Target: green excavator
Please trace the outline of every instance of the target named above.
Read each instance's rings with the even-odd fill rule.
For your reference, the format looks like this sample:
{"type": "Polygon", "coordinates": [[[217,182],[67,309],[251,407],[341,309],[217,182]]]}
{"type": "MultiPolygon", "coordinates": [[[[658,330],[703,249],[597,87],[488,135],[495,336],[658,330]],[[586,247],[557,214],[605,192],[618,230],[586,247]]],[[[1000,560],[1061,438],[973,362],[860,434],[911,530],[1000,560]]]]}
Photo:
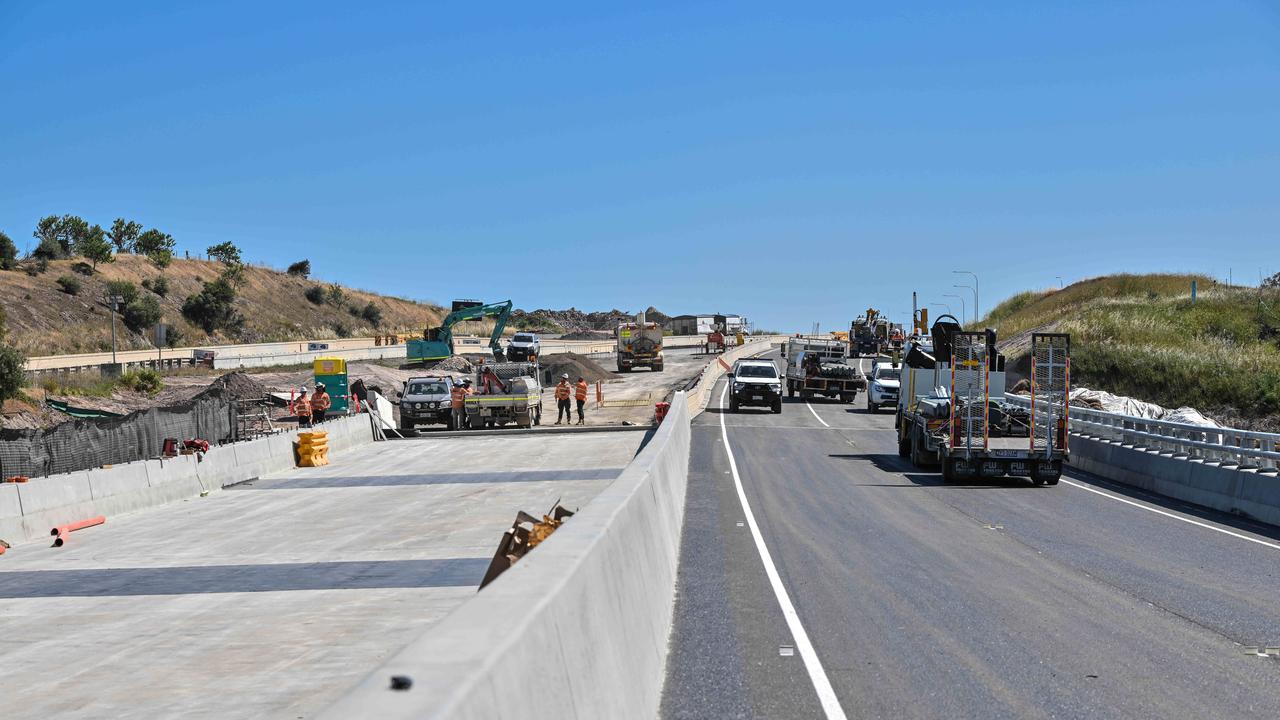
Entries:
{"type": "Polygon", "coordinates": [[[500,342],[503,332],[512,312],[512,302],[508,300],[504,302],[485,304],[479,301],[465,300],[455,300],[450,314],[444,318],[440,327],[424,329],[422,339],[410,340],[407,344],[407,354],[409,362],[414,363],[442,360],[454,356],[452,327],[459,322],[482,319],[488,317],[496,318],[489,345],[497,362],[505,362],[505,355],[500,342]]]}

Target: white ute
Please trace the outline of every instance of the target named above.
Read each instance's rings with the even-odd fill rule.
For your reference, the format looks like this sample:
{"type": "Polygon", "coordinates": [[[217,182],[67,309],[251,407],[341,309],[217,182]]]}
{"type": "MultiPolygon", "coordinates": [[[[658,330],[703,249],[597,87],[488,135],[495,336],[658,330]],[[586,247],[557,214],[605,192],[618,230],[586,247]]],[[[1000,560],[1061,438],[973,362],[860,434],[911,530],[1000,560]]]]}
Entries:
{"type": "Polygon", "coordinates": [[[867,394],[867,410],[872,413],[877,412],[880,407],[885,405],[896,406],[899,399],[901,370],[886,363],[878,363],[873,367],[867,394]]]}

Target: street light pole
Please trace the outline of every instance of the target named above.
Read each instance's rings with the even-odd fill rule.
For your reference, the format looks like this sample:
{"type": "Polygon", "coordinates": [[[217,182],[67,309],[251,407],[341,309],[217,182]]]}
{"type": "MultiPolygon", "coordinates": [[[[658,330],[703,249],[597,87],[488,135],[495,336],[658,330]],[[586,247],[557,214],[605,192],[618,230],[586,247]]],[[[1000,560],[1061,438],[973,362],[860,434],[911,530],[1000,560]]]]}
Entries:
{"type": "Polygon", "coordinates": [[[123,296],[119,295],[110,295],[105,298],[111,311],[112,350],[112,362],[113,366],[118,364],[117,357],[117,346],[115,320],[116,313],[119,303],[123,301],[123,296]]]}
{"type": "Polygon", "coordinates": [[[962,306],[961,322],[963,325],[966,321],[966,308],[965,299],[961,295],[955,294],[948,294],[943,296],[945,297],[954,298],[959,300],[962,306]]]}
{"type": "MultiPolygon", "coordinates": [[[[974,288],[969,285],[954,285],[955,288],[960,289],[967,289],[974,293],[974,288]]],[[[975,313],[972,320],[976,323],[978,319],[977,314],[976,293],[975,296],[975,313]]]]}
{"type": "Polygon", "coordinates": [[[971,276],[974,282],[973,289],[975,308],[975,313],[974,315],[975,321],[981,316],[979,304],[979,284],[977,274],[970,271],[965,271],[953,270],[953,274],[966,274],[971,276]]]}

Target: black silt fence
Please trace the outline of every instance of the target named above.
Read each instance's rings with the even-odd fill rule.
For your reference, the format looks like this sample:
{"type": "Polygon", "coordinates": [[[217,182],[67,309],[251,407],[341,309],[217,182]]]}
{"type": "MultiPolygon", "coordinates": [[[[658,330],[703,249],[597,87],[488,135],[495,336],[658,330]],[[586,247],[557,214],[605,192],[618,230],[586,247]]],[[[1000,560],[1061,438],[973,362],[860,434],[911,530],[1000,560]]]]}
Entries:
{"type": "Polygon", "coordinates": [[[234,439],[236,402],[219,389],[212,389],[181,405],[139,411],[120,418],[96,419],[78,419],[50,428],[34,430],[0,430],[0,478],[20,475],[35,477],[90,469],[108,465],[160,457],[165,438],[206,440],[214,445],[234,439]]]}

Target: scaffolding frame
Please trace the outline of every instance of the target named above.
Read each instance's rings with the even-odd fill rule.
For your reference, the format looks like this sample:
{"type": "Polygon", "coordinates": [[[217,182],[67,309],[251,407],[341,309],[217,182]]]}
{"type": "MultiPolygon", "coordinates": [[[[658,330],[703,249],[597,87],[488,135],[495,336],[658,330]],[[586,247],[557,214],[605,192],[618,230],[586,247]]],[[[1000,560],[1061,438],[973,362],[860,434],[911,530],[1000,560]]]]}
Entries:
{"type": "Polygon", "coordinates": [[[1030,448],[1033,454],[1041,453],[1045,459],[1050,459],[1055,448],[1066,451],[1070,392],[1070,335],[1065,333],[1033,333],[1031,355],[1030,448]]]}

